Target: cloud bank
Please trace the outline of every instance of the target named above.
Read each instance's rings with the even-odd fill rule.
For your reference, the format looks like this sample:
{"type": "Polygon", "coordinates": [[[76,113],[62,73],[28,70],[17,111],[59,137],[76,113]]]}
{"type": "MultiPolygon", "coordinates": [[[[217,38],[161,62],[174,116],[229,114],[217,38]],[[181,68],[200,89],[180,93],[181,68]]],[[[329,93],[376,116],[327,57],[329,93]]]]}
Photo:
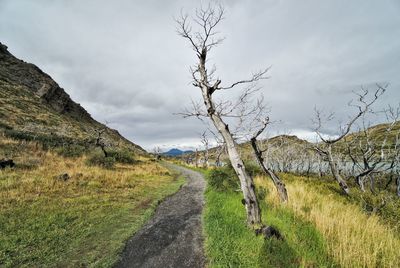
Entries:
{"type": "MultiPolygon", "coordinates": [[[[176,34],[176,27],[173,17],[179,14],[182,8],[190,12],[200,5],[200,1],[132,1],[124,0],[116,1],[94,0],[81,1],[19,0],[0,0],[0,38],[15,56],[37,65],[55,79],[67,92],[99,121],[107,121],[129,139],[150,150],[153,146],[176,147],[193,147],[199,144],[199,134],[207,127],[195,119],[184,119],[173,114],[180,111],[193,100],[201,100],[200,92],[190,84],[189,66],[195,63],[196,59],[188,44],[176,34]]],[[[397,0],[337,1],[280,1],[276,0],[262,1],[225,1],[226,14],[219,30],[226,40],[211,53],[211,63],[216,65],[220,79],[227,83],[247,77],[251,72],[266,66],[272,66],[270,73],[271,78],[262,82],[262,92],[271,108],[271,118],[282,122],[269,129],[272,134],[284,130],[309,138],[314,106],[337,111],[337,118],[346,119],[352,110],[346,104],[352,97],[352,90],[357,90],[361,86],[372,87],[376,83],[390,83],[390,87],[377,105],[379,109],[388,103],[394,104],[400,100],[400,4],[397,0]]],[[[326,132],[334,135],[336,129],[334,124],[327,126],[326,132]]],[[[230,96],[238,92],[224,92],[230,96]]]]}

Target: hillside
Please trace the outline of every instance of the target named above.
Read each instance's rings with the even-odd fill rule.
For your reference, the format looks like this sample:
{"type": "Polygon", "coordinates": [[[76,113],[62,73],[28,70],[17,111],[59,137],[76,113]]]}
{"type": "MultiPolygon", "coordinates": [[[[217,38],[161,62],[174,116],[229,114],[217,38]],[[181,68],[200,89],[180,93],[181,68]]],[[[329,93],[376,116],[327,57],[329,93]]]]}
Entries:
{"type": "MultiPolygon", "coordinates": [[[[303,140],[294,135],[279,135],[268,139],[260,140],[263,147],[276,148],[284,146],[288,147],[295,146],[297,147],[300,146],[306,147],[311,145],[311,143],[305,140],[303,140]]],[[[243,159],[248,160],[254,160],[254,154],[252,150],[251,146],[249,142],[239,143],[239,148],[243,159]]],[[[217,146],[209,149],[209,155],[210,159],[214,160],[221,150],[221,146],[217,146]]],[[[227,160],[228,158],[226,151],[223,151],[220,157],[220,160],[227,160]]],[[[203,151],[198,151],[199,157],[202,157],[204,153],[203,151]]],[[[193,152],[187,155],[193,158],[195,157],[195,153],[193,152]]]]}
{"type": "Polygon", "coordinates": [[[6,46],[0,43],[0,129],[9,136],[16,138],[22,138],[30,140],[39,140],[49,142],[56,145],[68,143],[84,143],[95,138],[96,130],[105,129],[103,137],[110,146],[116,146],[131,149],[138,153],[146,153],[141,147],[129,141],[122,136],[115,130],[109,128],[93,119],[89,113],[81,106],[73,101],[67,93],[48,75],[41,70],[36,66],[16,58],[8,51],[6,46]]]}
{"type": "MultiPolygon", "coordinates": [[[[400,134],[400,121],[396,121],[389,132],[387,134],[387,129],[390,127],[389,123],[383,123],[372,126],[367,129],[367,132],[370,138],[370,140],[380,145],[386,137],[386,142],[389,147],[394,146],[395,143],[398,135],[400,134]]],[[[365,137],[365,133],[362,132],[364,131],[356,131],[352,133],[351,133],[346,136],[346,140],[350,141],[359,138],[359,139],[363,139],[365,137]]]]}
{"type": "MultiPolygon", "coordinates": [[[[291,148],[295,151],[305,151],[304,149],[313,147],[313,143],[306,140],[301,139],[294,135],[279,135],[277,136],[259,141],[263,148],[269,148],[269,151],[285,150],[291,148]]],[[[367,130],[371,142],[375,144],[379,149],[386,136],[386,144],[385,148],[393,148],[400,134],[400,121],[397,121],[392,128],[390,132],[386,133],[389,123],[383,123],[371,126],[367,130]]],[[[355,131],[348,134],[343,140],[338,143],[334,149],[339,152],[343,152],[346,147],[346,142],[348,142],[356,139],[361,141],[365,140],[365,134],[361,131],[355,131]]],[[[249,142],[239,143],[239,149],[244,160],[254,160],[254,154],[249,142]]],[[[214,160],[221,150],[220,146],[209,148],[209,156],[211,160],[214,160]]],[[[224,150],[220,156],[220,160],[226,160],[229,158],[224,150]]],[[[202,151],[198,151],[198,157],[202,157],[205,153],[202,151]]],[[[190,157],[195,158],[195,153],[191,153],[187,155],[190,157]]]]}

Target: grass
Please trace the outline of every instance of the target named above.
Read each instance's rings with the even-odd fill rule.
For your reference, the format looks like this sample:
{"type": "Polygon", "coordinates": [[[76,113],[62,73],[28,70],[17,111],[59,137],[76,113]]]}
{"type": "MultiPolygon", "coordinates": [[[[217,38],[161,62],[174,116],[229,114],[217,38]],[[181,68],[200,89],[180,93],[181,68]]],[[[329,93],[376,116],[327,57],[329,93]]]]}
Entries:
{"type": "Polygon", "coordinates": [[[136,232],[151,215],[159,201],[177,190],[184,181],[160,165],[142,157],[134,164],[118,164],[112,169],[104,169],[100,167],[85,165],[86,157],[64,158],[55,153],[44,151],[35,143],[23,143],[4,138],[0,142],[0,152],[15,147],[21,153],[13,153],[13,157],[19,168],[0,171],[0,267],[62,267],[69,266],[100,267],[110,267],[117,260],[126,240],[136,232]],[[56,177],[67,172],[71,177],[66,182],[56,177]]]}
{"type": "MultiPolygon", "coordinates": [[[[287,181],[287,188],[290,200],[287,206],[295,215],[304,219],[312,223],[318,231],[325,238],[328,251],[337,263],[343,267],[400,267],[400,260],[398,250],[400,246],[400,239],[393,226],[384,223],[378,215],[372,214],[368,215],[361,209],[359,205],[353,203],[342,196],[335,193],[322,190],[315,185],[306,182],[300,177],[293,178],[293,175],[285,175],[284,179],[287,181]]],[[[267,196],[267,202],[274,204],[274,207],[280,207],[279,201],[275,193],[267,196]]],[[[271,184],[265,179],[261,178],[257,178],[257,184],[266,187],[272,191],[274,190],[271,184]]]]}
{"type": "Polygon", "coordinates": [[[204,230],[206,237],[206,252],[209,262],[209,267],[335,267],[336,265],[334,261],[327,252],[326,243],[323,238],[312,224],[297,216],[288,209],[270,206],[266,209],[267,204],[263,204],[263,217],[269,223],[281,230],[285,237],[284,241],[273,239],[265,240],[261,237],[257,237],[253,231],[249,230],[246,226],[245,211],[244,207],[241,203],[241,194],[233,192],[224,192],[216,191],[208,187],[206,194],[206,206],[204,214],[204,230]]]}
{"type": "MultiPolygon", "coordinates": [[[[276,226],[284,236],[284,241],[273,239],[265,240],[261,237],[255,236],[254,232],[246,227],[245,210],[241,202],[241,193],[236,192],[218,191],[208,186],[206,193],[206,205],[204,215],[204,231],[206,239],[206,252],[209,262],[209,267],[400,267],[400,260],[398,250],[400,246],[400,237],[396,232],[396,227],[388,223],[385,218],[372,213],[367,214],[359,204],[353,199],[342,196],[337,192],[324,184],[293,175],[283,174],[282,177],[286,183],[290,201],[285,205],[280,204],[278,197],[272,184],[269,179],[262,177],[256,177],[255,181],[259,193],[266,193],[260,202],[263,210],[263,219],[266,224],[276,226]]],[[[334,184],[328,186],[338,187],[334,184]]]]}

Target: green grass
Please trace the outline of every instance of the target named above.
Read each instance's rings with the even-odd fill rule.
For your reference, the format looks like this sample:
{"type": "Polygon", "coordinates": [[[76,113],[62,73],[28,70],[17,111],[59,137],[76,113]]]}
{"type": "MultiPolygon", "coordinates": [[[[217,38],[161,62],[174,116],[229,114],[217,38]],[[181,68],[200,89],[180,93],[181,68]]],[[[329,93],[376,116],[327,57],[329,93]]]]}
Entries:
{"type": "Polygon", "coordinates": [[[43,198],[0,212],[0,266],[11,267],[21,266],[32,267],[74,266],[109,267],[117,260],[118,254],[122,249],[125,241],[151,216],[158,201],[176,191],[182,183],[181,179],[157,189],[143,189],[143,194],[147,196],[145,201],[135,200],[135,196],[120,197],[108,196],[83,196],[69,199],[43,198]]]}
{"type": "Polygon", "coordinates": [[[245,211],[244,207],[241,203],[241,195],[238,193],[218,192],[208,187],[206,194],[206,205],[204,215],[204,230],[206,237],[206,252],[209,263],[209,267],[333,267],[337,266],[332,260],[327,252],[324,240],[314,227],[313,225],[296,216],[287,209],[283,208],[279,208],[263,204],[263,217],[265,222],[278,228],[282,233],[284,237],[283,241],[275,239],[264,240],[264,238],[255,236],[254,232],[250,230],[246,227],[245,211]]]}
{"type": "MultiPolygon", "coordinates": [[[[185,180],[158,164],[141,157],[136,164],[117,164],[113,170],[85,165],[85,156],[74,158],[64,158],[53,152],[44,152],[34,144],[29,143],[24,145],[14,159],[18,165],[34,158],[39,160],[38,164],[29,169],[20,168],[0,170],[0,267],[111,267],[122,251],[126,242],[151,216],[159,201],[178,190],[185,180]],[[67,181],[60,181],[57,176],[66,172],[72,177],[67,181]]],[[[0,143],[0,151],[16,145],[17,141],[2,139],[0,143]]]]}

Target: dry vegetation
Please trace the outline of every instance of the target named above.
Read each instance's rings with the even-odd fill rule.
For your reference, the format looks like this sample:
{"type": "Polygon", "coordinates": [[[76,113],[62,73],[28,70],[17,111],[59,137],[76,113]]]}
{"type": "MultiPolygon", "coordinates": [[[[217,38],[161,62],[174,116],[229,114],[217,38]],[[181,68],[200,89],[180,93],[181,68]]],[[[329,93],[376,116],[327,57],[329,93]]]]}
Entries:
{"type": "MultiPolygon", "coordinates": [[[[305,182],[306,178],[286,174],[282,176],[286,182],[288,193],[290,198],[287,207],[289,209],[302,219],[311,222],[322,235],[326,241],[327,251],[340,266],[345,267],[400,267],[400,260],[398,250],[400,246],[400,239],[398,235],[395,231],[395,227],[385,223],[380,217],[374,214],[367,215],[358,205],[350,203],[346,198],[334,192],[330,192],[325,188],[326,184],[322,187],[309,182],[305,182]]],[[[256,182],[258,186],[267,188],[269,193],[266,197],[266,202],[276,207],[285,206],[280,203],[275,189],[269,179],[261,177],[257,177],[256,182]]]]}
{"type": "Polygon", "coordinates": [[[124,241],[132,235],[150,215],[159,200],[176,191],[183,181],[159,164],[143,157],[137,158],[134,164],[117,164],[111,169],[85,165],[87,156],[64,158],[53,152],[43,150],[38,143],[19,141],[1,137],[0,144],[0,154],[13,158],[17,165],[14,169],[0,170],[0,266],[12,267],[19,266],[35,267],[58,266],[109,266],[117,259],[117,255],[124,245],[124,241]],[[65,181],[58,176],[65,173],[71,177],[65,181]]]}

